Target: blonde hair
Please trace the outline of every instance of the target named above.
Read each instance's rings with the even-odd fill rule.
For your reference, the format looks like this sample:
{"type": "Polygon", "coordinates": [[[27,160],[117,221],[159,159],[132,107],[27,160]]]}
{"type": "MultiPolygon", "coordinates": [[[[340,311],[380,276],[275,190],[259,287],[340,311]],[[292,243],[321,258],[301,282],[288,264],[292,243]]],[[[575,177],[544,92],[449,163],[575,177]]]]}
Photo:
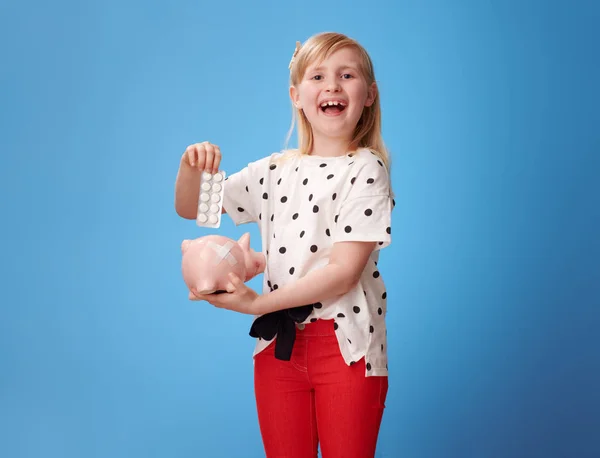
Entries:
{"type": "MultiPolygon", "coordinates": [[[[356,41],[340,33],[328,32],[323,32],[310,37],[297,51],[290,64],[290,85],[297,87],[304,75],[308,66],[316,62],[320,62],[326,59],[333,53],[342,48],[349,47],[355,49],[360,54],[360,70],[368,86],[376,81],[373,65],[370,57],[366,50],[356,41]]],[[[381,134],[381,110],[378,90],[374,102],[369,106],[364,107],[361,117],[357,124],[351,143],[359,148],[366,148],[370,150],[383,161],[389,172],[391,160],[381,134]]],[[[286,139],[286,148],[292,135],[296,120],[298,120],[297,136],[298,140],[298,147],[296,151],[302,154],[309,154],[313,146],[313,135],[311,126],[303,111],[292,104],[292,123],[286,139]]]]}

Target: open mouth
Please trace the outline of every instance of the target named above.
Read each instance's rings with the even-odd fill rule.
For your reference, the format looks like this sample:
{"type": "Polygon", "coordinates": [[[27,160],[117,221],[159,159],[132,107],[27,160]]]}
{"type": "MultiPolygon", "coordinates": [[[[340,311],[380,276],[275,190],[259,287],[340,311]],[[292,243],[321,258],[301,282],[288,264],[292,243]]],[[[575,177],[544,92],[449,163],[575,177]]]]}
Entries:
{"type": "Polygon", "coordinates": [[[334,115],[338,114],[345,110],[346,106],[347,106],[346,102],[340,101],[328,101],[323,103],[319,106],[323,112],[327,114],[334,115]]]}

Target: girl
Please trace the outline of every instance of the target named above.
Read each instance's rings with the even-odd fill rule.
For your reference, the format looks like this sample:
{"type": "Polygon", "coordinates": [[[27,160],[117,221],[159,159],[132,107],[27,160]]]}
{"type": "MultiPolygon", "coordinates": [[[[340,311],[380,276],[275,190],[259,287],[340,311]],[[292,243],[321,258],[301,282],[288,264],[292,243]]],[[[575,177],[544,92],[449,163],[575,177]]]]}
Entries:
{"type": "MultiPolygon", "coordinates": [[[[381,117],[378,93],[371,58],[359,43],[339,33],[322,33],[311,37],[302,47],[298,42],[290,66],[290,95],[298,125],[299,148],[276,153],[253,162],[227,179],[224,196],[224,210],[237,225],[252,222],[259,224],[263,250],[267,260],[262,295],[251,290],[238,278],[232,277],[226,294],[190,297],[223,308],[257,316],[249,333],[257,339],[254,360],[255,391],[259,423],[267,457],[316,458],[319,442],[324,458],[373,458],[388,388],[386,332],[386,290],[377,265],[379,250],[390,244],[392,202],[388,156],[381,135],[381,117]]],[[[200,170],[217,171],[221,160],[219,147],[206,142],[189,146],[182,157],[176,183],[176,210],[181,217],[196,218],[200,170]]]]}

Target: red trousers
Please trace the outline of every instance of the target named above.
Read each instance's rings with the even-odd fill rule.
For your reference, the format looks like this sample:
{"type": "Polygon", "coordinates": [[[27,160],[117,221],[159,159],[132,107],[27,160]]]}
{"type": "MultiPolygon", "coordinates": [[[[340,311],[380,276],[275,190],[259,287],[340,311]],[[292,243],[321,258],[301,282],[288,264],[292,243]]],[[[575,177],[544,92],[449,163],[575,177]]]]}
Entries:
{"type": "Polygon", "coordinates": [[[341,355],[332,320],[321,320],[307,325],[303,329],[298,329],[291,360],[285,361],[274,359],[274,342],[255,357],[254,373],[256,398],[259,424],[267,458],[317,458],[317,444],[321,444],[322,458],[370,458],[374,456],[388,388],[388,378],[384,376],[365,377],[365,367],[364,358],[351,366],[346,365],[341,355]]]}

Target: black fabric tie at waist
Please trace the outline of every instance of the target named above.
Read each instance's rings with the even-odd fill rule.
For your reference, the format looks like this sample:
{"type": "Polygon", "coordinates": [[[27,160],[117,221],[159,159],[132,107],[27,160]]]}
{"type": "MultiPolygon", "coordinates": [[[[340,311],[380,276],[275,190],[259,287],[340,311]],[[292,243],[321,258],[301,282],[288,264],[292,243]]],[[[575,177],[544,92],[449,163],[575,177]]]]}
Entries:
{"type": "Polygon", "coordinates": [[[268,313],[257,318],[253,323],[250,330],[250,336],[267,340],[271,340],[277,336],[275,347],[275,358],[281,360],[288,361],[290,360],[296,336],[296,323],[302,323],[313,312],[313,305],[311,304],[268,313]]]}

